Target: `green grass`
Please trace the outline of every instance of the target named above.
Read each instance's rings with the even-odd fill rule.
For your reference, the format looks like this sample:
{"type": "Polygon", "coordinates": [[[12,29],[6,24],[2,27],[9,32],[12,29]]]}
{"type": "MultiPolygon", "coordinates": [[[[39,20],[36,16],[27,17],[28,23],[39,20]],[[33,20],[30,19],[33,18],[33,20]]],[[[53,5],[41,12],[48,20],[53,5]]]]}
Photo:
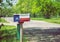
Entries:
{"type": "Polygon", "coordinates": [[[41,18],[30,18],[33,20],[37,20],[49,22],[54,23],[60,24],[60,18],[53,18],[49,19],[41,18]]]}
{"type": "Polygon", "coordinates": [[[4,23],[4,22],[8,23],[7,22],[5,19],[1,18],[0,17],[0,22],[4,23]]]}
{"type": "Polygon", "coordinates": [[[2,26],[0,30],[7,30],[16,29],[16,27],[15,26],[11,26],[6,25],[2,26]]]}
{"type": "MultiPolygon", "coordinates": [[[[6,38],[4,38],[1,40],[0,41],[3,42],[19,42],[21,41],[17,40],[17,28],[14,26],[4,25],[6,26],[3,26],[0,30],[0,37],[5,37],[6,38]],[[9,36],[7,37],[4,36],[9,36]]],[[[24,42],[28,42],[27,41],[24,36],[24,42]]]]}

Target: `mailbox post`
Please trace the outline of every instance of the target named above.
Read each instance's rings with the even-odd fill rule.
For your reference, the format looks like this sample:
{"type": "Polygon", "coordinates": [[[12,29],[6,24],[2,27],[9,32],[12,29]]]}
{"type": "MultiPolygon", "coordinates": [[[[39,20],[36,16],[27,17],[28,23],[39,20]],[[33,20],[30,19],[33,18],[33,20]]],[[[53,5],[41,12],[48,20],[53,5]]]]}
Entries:
{"type": "Polygon", "coordinates": [[[17,39],[20,39],[20,24],[18,22],[17,27],[17,39]]]}
{"type": "Polygon", "coordinates": [[[18,15],[14,15],[14,22],[18,22],[17,27],[17,38],[21,40],[19,41],[22,42],[23,42],[23,23],[27,21],[30,21],[30,14],[22,14],[18,15]],[[21,38],[19,38],[19,37],[20,37],[21,38]]]}
{"type": "Polygon", "coordinates": [[[20,26],[20,42],[23,42],[23,23],[21,23],[20,26]]]}

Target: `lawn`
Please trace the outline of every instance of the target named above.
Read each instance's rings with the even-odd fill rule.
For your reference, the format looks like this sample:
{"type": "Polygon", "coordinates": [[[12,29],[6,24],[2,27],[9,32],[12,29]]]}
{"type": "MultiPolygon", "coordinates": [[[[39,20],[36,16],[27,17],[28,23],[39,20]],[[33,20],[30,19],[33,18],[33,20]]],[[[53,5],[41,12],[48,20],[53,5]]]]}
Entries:
{"type": "Polygon", "coordinates": [[[3,23],[8,21],[4,20],[6,19],[0,18],[0,22],[4,22],[3,23]]]}
{"type": "Polygon", "coordinates": [[[16,27],[15,26],[11,26],[6,25],[2,26],[0,30],[9,30],[16,29],[16,27]]]}
{"type": "MultiPolygon", "coordinates": [[[[1,27],[0,32],[0,41],[3,42],[19,42],[21,41],[17,40],[17,28],[14,26],[10,26],[4,25],[6,26],[1,27]]],[[[24,39],[24,42],[26,42],[26,39],[24,39]]]]}
{"type": "Polygon", "coordinates": [[[33,20],[37,20],[49,22],[54,23],[60,24],[60,18],[53,18],[49,19],[41,18],[30,18],[33,20]]]}

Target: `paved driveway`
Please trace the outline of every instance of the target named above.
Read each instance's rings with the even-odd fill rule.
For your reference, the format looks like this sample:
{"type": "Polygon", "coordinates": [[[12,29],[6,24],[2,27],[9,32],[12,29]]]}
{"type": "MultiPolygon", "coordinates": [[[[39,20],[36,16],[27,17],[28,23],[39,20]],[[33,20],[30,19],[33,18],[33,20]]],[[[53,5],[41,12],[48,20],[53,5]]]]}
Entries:
{"type": "MultiPolygon", "coordinates": [[[[23,27],[24,27],[24,33],[25,33],[25,35],[27,36],[26,39],[30,40],[28,42],[40,42],[41,41],[41,42],[52,42],[53,41],[59,42],[60,41],[60,35],[59,34],[60,34],[60,24],[48,23],[48,22],[44,22],[44,21],[35,21],[35,20],[31,20],[32,21],[26,22],[23,24],[23,27]],[[53,35],[55,32],[56,34],[59,33],[58,35],[53,35]],[[51,29],[51,28],[58,28],[58,29],[51,29]],[[53,40],[53,39],[57,39],[57,40],[53,40]],[[57,33],[56,32],[57,32],[57,33]],[[50,33],[50,34],[49,33],[50,33]],[[51,33],[52,33],[52,34],[51,33]],[[51,34],[51,35],[50,34],[51,34]]],[[[17,25],[17,22],[15,23],[15,22],[13,22],[13,18],[12,17],[8,17],[4,19],[10,23],[7,24],[5,23],[7,25],[13,25],[16,26],[17,25]]]]}
{"type": "MultiPolygon", "coordinates": [[[[32,20],[28,22],[24,22],[23,26],[24,28],[31,27],[43,27],[40,29],[50,29],[50,27],[60,27],[60,24],[50,23],[43,21],[32,20]]],[[[16,27],[17,23],[18,22],[13,22],[13,17],[6,17],[5,20],[9,22],[10,25],[15,25],[16,27]]]]}

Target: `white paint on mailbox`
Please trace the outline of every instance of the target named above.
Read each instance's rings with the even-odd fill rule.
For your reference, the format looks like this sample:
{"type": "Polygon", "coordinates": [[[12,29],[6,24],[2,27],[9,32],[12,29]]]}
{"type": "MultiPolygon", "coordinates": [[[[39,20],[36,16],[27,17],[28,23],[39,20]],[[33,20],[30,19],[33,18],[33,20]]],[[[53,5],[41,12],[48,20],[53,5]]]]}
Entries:
{"type": "Polygon", "coordinates": [[[20,14],[20,18],[30,18],[30,14],[20,14]]]}

